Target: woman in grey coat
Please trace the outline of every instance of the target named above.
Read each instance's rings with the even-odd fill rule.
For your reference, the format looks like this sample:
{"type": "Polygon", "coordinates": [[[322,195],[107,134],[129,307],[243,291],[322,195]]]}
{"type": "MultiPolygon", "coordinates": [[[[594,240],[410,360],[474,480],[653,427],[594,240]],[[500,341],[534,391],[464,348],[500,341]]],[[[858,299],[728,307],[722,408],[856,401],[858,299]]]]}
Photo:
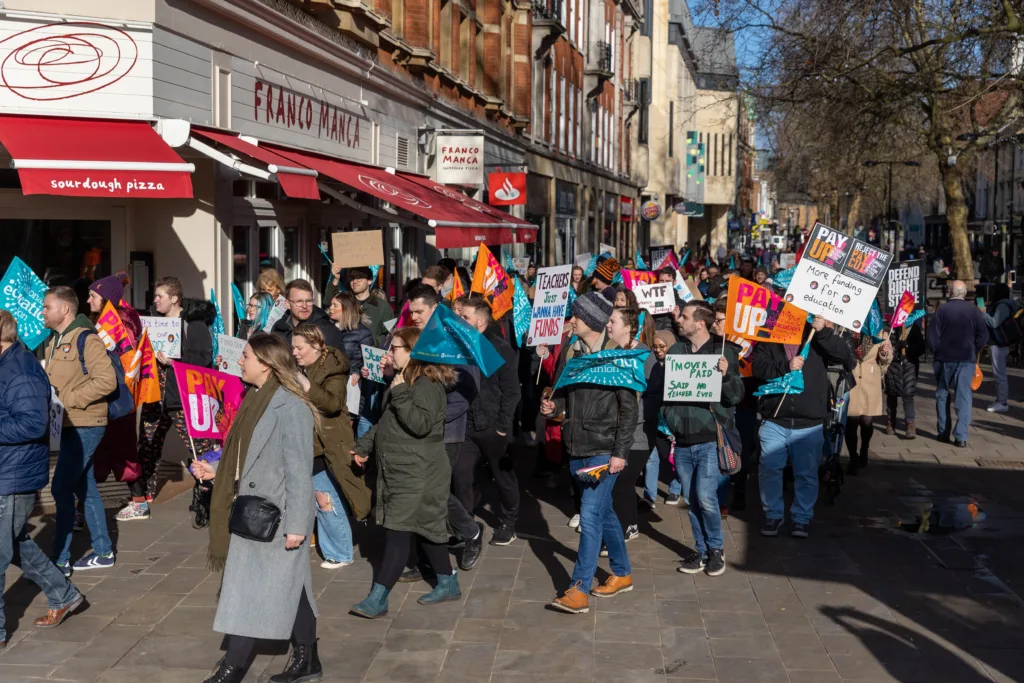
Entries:
{"type": "MultiPolygon", "coordinates": [[[[204,683],[239,683],[244,676],[257,639],[292,640],[293,648],[286,671],[270,678],[273,683],[292,683],[320,680],[322,672],[316,649],[316,616],[308,548],[315,512],[312,476],[314,428],[319,418],[299,385],[297,368],[287,343],[271,335],[259,332],[250,338],[240,362],[243,381],[251,385],[227,435],[211,499],[210,539],[207,564],[224,573],[213,629],[227,635],[227,652],[218,668],[204,683]],[[229,517],[236,495],[237,480],[237,495],[261,496],[281,510],[280,526],[270,542],[254,541],[229,533],[229,517]]],[[[198,461],[193,466],[193,474],[204,481],[215,476],[212,466],[198,461]]]]}

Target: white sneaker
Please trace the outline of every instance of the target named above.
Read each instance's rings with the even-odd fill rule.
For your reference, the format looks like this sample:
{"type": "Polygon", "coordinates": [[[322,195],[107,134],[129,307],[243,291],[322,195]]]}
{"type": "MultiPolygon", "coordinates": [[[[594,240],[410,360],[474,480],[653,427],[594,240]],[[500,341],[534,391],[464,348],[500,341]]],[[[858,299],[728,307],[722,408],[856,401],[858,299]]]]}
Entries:
{"type": "Polygon", "coordinates": [[[119,511],[116,517],[116,521],[130,521],[150,518],[149,504],[144,502],[140,503],[131,502],[126,507],[119,511]]]}
{"type": "Polygon", "coordinates": [[[987,412],[998,413],[1005,413],[1009,412],[1009,407],[1007,404],[993,403],[987,408],[987,412]]]}
{"type": "Polygon", "coordinates": [[[580,528],[581,518],[580,514],[575,514],[568,522],[567,526],[576,529],[580,528]]]}
{"type": "Polygon", "coordinates": [[[345,567],[353,564],[353,561],[340,561],[324,560],[320,565],[321,568],[330,569],[337,569],[345,567]]]}

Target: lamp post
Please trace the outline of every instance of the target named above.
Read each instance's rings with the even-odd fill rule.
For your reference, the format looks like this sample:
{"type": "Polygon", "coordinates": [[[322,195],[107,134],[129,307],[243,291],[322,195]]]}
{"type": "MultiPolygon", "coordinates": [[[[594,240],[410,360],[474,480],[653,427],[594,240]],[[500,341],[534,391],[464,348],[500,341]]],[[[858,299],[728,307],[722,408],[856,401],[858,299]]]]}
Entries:
{"type": "Polygon", "coordinates": [[[893,249],[894,253],[898,252],[896,243],[897,239],[896,230],[891,228],[892,218],[892,192],[893,170],[893,165],[900,165],[908,167],[920,167],[920,162],[912,160],[885,160],[883,161],[875,160],[864,161],[863,166],[870,168],[880,165],[886,165],[888,169],[887,200],[886,217],[886,232],[892,229],[893,233],[889,241],[893,249]]]}

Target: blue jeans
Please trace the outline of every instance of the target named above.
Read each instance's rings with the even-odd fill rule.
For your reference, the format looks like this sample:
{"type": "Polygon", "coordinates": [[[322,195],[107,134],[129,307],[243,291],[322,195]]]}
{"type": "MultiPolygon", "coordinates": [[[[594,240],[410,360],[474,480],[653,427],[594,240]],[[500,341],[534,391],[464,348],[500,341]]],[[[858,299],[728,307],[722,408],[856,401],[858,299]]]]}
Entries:
{"type": "MultiPolygon", "coordinates": [[[[717,443],[709,442],[687,446],[676,446],[674,452],[675,466],[689,505],[688,513],[695,542],[695,550],[703,557],[709,549],[722,549],[724,544],[718,489],[723,479],[718,463],[718,452],[717,443]]],[[[729,477],[723,476],[727,484],[729,477]]]]}
{"type": "Polygon", "coordinates": [[[360,438],[366,434],[373,427],[373,423],[366,417],[360,416],[357,421],[355,438],[360,438]]]}
{"type": "Polygon", "coordinates": [[[313,475],[313,483],[314,491],[327,493],[330,497],[331,509],[323,510],[318,503],[316,512],[317,526],[317,542],[326,560],[339,562],[344,561],[349,562],[353,560],[353,537],[346,507],[331,476],[326,470],[313,475]]]}
{"type": "MultiPolygon", "coordinates": [[[[652,451],[650,456],[645,466],[644,485],[644,489],[646,498],[653,501],[657,499],[659,477],[661,462],[659,453],[656,446],[652,451]]],[[[671,495],[679,496],[681,491],[681,484],[677,476],[674,475],[668,485],[668,494],[671,495]]]]}
{"type": "MultiPolygon", "coordinates": [[[[25,577],[36,583],[47,597],[49,609],[59,610],[68,606],[78,598],[79,592],[73,584],[67,580],[28,534],[27,522],[32,512],[36,498],[35,492],[0,496],[0,597],[4,590],[6,569],[11,564],[20,567],[25,577]]],[[[7,640],[2,596],[0,598],[0,641],[7,640]]]]}
{"type": "Polygon", "coordinates": [[[105,432],[105,427],[77,427],[65,426],[62,432],[60,450],[51,485],[51,491],[56,507],[53,553],[56,563],[62,565],[70,562],[70,548],[75,512],[75,498],[83,502],[86,522],[90,532],[93,551],[100,555],[109,555],[112,551],[112,544],[108,532],[104,507],[94,478],[93,455],[105,432]]]}
{"type": "Polygon", "coordinates": [[[971,419],[972,401],[973,394],[971,387],[975,366],[974,362],[951,363],[935,361],[933,367],[936,383],[935,395],[937,416],[937,433],[941,436],[950,436],[951,431],[954,439],[966,442],[971,419]],[[957,420],[953,427],[950,413],[950,405],[951,401],[956,409],[957,420]]]}
{"type": "Polygon", "coordinates": [[[608,550],[611,569],[616,576],[627,576],[632,573],[621,525],[612,507],[612,490],[619,475],[606,472],[596,481],[589,477],[582,481],[574,474],[580,469],[608,464],[611,455],[603,455],[583,458],[573,458],[570,462],[571,471],[582,487],[581,516],[581,532],[577,559],[571,579],[572,585],[581,584],[581,590],[589,593],[597,567],[602,539],[608,550]]]}
{"type": "Polygon", "coordinates": [[[783,492],[783,471],[788,461],[792,462],[794,481],[794,498],[790,510],[791,519],[796,523],[807,524],[812,520],[818,493],[818,470],[822,456],[825,436],[822,425],[799,429],[789,429],[765,419],[759,431],[761,450],[759,473],[760,496],[765,515],[768,520],[782,520],[785,516],[783,492]]]}

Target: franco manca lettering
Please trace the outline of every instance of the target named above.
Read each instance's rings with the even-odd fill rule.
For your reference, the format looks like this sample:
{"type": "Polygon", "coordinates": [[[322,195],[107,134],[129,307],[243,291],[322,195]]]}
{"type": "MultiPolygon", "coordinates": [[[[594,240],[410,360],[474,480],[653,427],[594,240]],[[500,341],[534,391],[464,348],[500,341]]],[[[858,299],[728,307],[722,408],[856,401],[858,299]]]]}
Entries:
{"type": "Polygon", "coordinates": [[[315,131],[318,138],[326,139],[343,144],[350,148],[359,148],[361,138],[361,119],[324,101],[306,97],[302,95],[257,79],[254,88],[254,121],[291,128],[296,127],[300,130],[315,131]]]}

